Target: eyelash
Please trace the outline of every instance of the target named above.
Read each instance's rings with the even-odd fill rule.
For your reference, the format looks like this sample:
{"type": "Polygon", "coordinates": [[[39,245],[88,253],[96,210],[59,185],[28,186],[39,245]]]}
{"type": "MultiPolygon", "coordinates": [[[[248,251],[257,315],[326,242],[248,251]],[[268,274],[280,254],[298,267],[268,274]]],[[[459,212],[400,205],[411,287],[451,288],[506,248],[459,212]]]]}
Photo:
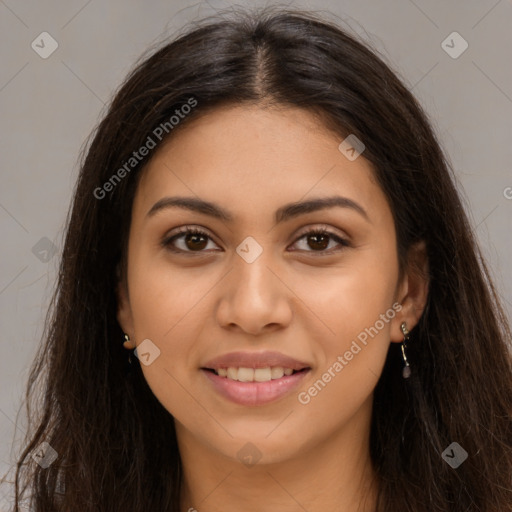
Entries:
{"type": "MultiPolygon", "coordinates": [[[[206,252],[205,250],[195,251],[177,249],[172,245],[175,240],[181,238],[185,235],[192,234],[204,236],[210,240],[212,240],[208,233],[197,228],[188,226],[184,226],[177,231],[179,232],[169,237],[165,237],[162,241],[162,246],[168,250],[174,253],[184,254],[188,253],[195,254],[193,253],[200,254],[206,252]]],[[[321,227],[317,228],[314,228],[301,234],[295,241],[294,244],[305,237],[315,235],[326,235],[343,247],[350,247],[349,242],[325,227],[321,227]]],[[[344,249],[331,250],[309,251],[304,251],[312,253],[316,256],[333,255],[331,254],[339,252],[344,249]]]]}

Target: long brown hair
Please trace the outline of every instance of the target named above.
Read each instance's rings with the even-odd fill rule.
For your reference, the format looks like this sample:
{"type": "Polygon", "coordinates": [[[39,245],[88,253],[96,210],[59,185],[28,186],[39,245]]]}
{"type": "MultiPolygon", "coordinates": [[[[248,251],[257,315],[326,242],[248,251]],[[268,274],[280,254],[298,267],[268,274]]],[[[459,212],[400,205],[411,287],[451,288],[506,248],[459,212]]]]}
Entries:
{"type": "Polygon", "coordinates": [[[387,197],[395,220],[400,268],[405,269],[407,249],[424,239],[428,251],[430,286],[427,307],[410,337],[408,359],[415,370],[409,380],[402,379],[400,344],[391,344],[385,366],[375,390],[371,434],[371,456],[379,481],[377,512],[455,512],[503,512],[512,510],[512,383],[511,332],[455,186],[453,172],[420,105],[382,58],[356,37],[316,14],[274,8],[202,20],[176,39],[155,50],[135,67],[118,91],[85,152],[70,211],[59,274],[42,344],[28,381],[27,398],[30,429],[15,472],[16,512],[24,491],[31,493],[33,511],[178,511],[182,472],[173,419],[149,389],[136,358],[131,374],[126,374],[127,354],[122,345],[124,335],[116,320],[118,267],[125,260],[132,204],[137,182],[150,156],[126,168],[126,164],[154,131],[193,98],[197,105],[166,137],[205,111],[227,103],[262,102],[295,106],[319,114],[341,138],[354,133],[366,146],[364,155],[376,168],[376,178],[387,197]],[[30,457],[44,440],[57,452],[57,459],[45,469],[30,457]],[[455,441],[469,454],[456,470],[443,459],[442,452],[455,441]],[[31,401],[42,398],[37,416],[31,401]]]}

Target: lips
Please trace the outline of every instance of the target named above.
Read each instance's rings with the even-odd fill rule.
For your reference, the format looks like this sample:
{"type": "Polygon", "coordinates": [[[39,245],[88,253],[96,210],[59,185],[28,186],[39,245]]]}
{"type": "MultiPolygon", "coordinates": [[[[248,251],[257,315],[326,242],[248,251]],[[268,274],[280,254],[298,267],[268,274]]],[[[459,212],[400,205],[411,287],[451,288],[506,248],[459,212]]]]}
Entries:
{"type": "Polygon", "coordinates": [[[312,371],[309,364],[278,352],[270,351],[262,352],[234,352],[217,357],[206,362],[200,369],[207,380],[220,395],[234,403],[244,406],[261,406],[280,400],[297,388],[306,376],[312,371]]]}
{"type": "Polygon", "coordinates": [[[278,379],[265,382],[241,382],[217,375],[214,371],[209,371],[202,368],[201,372],[209,383],[218,394],[231,402],[239,405],[252,407],[257,406],[263,406],[284,398],[292,393],[312,370],[306,369],[278,379]]]}
{"type": "Polygon", "coordinates": [[[201,367],[202,369],[217,370],[220,368],[239,367],[258,369],[256,368],[278,367],[289,368],[296,371],[310,368],[310,364],[303,362],[275,351],[251,352],[243,352],[233,352],[219,356],[208,361],[201,367]]]}

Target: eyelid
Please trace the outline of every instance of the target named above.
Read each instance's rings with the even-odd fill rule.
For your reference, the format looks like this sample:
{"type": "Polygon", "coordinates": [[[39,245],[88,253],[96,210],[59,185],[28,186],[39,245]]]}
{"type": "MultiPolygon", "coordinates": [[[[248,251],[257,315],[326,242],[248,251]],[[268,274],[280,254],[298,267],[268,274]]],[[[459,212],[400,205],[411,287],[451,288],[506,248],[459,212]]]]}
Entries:
{"type": "Polygon", "coordinates": [[[348,235],[340,233],[333,227],[325,224],[321,224],[313,225],[308,224],[308,225],[301,229],[293,236],[295,241],[305,235],[311,232],[325,232],[336,236],[342,239],[348,243],[349,239],[348,235]]]}

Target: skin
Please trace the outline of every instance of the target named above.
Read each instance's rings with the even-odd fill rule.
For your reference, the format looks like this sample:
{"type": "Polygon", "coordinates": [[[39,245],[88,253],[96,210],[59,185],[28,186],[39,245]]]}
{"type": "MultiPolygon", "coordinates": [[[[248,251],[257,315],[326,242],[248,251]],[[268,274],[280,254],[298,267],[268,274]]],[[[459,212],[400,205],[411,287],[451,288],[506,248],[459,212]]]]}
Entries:
{"type": "MultiPolygon", "coordinates": [[[[409,271],[399,280],[395,227],[387,199],[374,178],[371,164],[362,156],[351,162],[337,149],[342,139],[326,129],[314,115],[302,109],[238,105],[216,109],[182,127],[155,153],[144,172],[134,198],[128,248],[127,282],[118,288],[118,321],[131,340],[124,345],[129,350],[148,338],[160,349],[160,356],[142,370],[158,401],[173,415],[185,475],[181,501],[181,511],[217,512],[277,510],[281,512],[341,510],[370,512],[374,510],[376,486],[369,454],[369,436],[373,391],[382,370],[390,343],[404,340],[399,326],[404,320],[411,331],[418,322],[425,304],[429,283],[417,273],[409,271]],[[220,396],[199,369],[209,359],[235,350],[260,351],[276,350],[308,363],[312,369],[299,388],[276,402],[261,406],[240,406],[220,396]],[[403,307],[306,406],[296,396],[313,385],[364,330],[376,322],[396,302],[403,307]],[[284,204],[337,194],[351,199],[363,207],[369,219],[350,208],[335,207],[308,213],[274,226],[274,212],[284,204]],[[180,208],[163,209],[147,218],[148,211],[161,197],[193,196],[219,204],[234,215],[232,223],[180,208]],[[176,254],[161,245],[162,239],[188,224],[207,232],[208,238],[187,245],[184,235],[173,243],[187,253],[176,254]],[[253,263],[247,263],[235,250],[248,235],[254,238],[264,251],[253,263]],[[303,233],[320,226],[349,241],[348,247],[329,237],[322,248],[303,233]],[[257,447],[261,457],[255,465],[246,466],[237,454],[248,442],[257,447]]],[[[424,246],[420,244],[409,256],[409,262],[427,271],[424,246]]]]}

